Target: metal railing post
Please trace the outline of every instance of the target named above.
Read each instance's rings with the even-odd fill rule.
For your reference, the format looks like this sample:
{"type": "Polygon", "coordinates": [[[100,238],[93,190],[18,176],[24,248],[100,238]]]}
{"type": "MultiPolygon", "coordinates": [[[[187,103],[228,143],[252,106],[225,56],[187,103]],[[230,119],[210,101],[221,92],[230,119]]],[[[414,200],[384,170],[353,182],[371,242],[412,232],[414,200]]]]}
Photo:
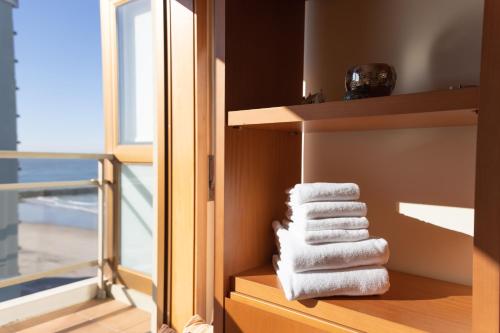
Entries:
{"type": "Polygon", "coordinates": [[[104,245],[105,237],[104,233],[105,231],[104,224],[105,220],[104,216],[105,212],[105,207],[104,188],[105,184],[104,173],[104,160],[99,158],[98,163],[98,260],[98,285],[97,298],[102,299],[106,298],[106,293],[104,277],[105,253],[104,254],[105,243],[104,245]]]}

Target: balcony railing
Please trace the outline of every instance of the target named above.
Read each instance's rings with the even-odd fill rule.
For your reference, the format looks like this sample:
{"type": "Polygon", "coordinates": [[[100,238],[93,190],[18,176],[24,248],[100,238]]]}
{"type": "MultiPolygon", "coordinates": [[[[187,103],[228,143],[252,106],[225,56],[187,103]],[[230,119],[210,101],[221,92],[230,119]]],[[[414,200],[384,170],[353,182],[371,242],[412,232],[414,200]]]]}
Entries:
{"type": "Polygon", "coordinates": [[[98,287],[98,297],[105,297],[104,287],[105,287],[104,273],[103,273],[106,260],[104,249],[105,243],[104,231],[105,213],[105,186],[110,185],[105,181],[103,169],[104,161],[113,159],[113,155],[103,154],[71,153],[50,153],[28,152],[6,151],[0,151],[0,160],[5,159],[65,159],[80,160],[84,159],[96,160],[98,164],[97,179],[93,179],[73,181],[24,182],[0,184],[0,191],[10,191],[15,190],[19,191],[39,189],[43,190],[51,188],[71,188],[92,186],[97,188],[97,234],[98,250],[96,259],[63,266],[53,269],[30,274],[25,274],[0,280],[0,288],[12,286],[44,278],[53,277],[65,273],[88,267],[97,267],[98,287]]]}

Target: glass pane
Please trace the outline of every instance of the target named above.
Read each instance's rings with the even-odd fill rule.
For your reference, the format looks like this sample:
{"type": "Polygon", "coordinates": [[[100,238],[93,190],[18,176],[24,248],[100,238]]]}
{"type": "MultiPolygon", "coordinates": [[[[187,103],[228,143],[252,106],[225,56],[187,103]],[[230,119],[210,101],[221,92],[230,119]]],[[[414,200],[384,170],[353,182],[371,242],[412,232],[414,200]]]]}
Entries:
{"type": "Polygon", "coordinates": [[[120,217],[121,223],[120,227],[121,235],[120,245],[121,265],[146,274],[150,275],[152,271],[153,259],[153,228],[154,224],[153,207],[153,170],[151,165],[146,165],[130,164],[121,166],[120,217]]]}
{"type": "Polygon", "coordinates": [[[14,161],[18,168],[18,182],[40,182],[63,181],[72,181],[96,179],[97,177],[97,162],[93,160],[63,159],[20,159],[16,160],[0,160],[0,165],[5,162],[14,161]]]}
{"type": "Polygon", "coordinates": [[[120,144],[138,144],[151,143],[153,138],[153,52],[151,11],[150,0],[135,0],[118,7],[117,12],[118,34],[119,72],[119,138],[120,144]]]}
{"type": "MultiPolygon", "coordinates": [[[[97,259],[97,189],[93,187],[49,189],[44,190],[0,191],[0,280],[8,278],[42,272],[97,259]]],[[[65,273],[54,276],[20,284],[15,286],[0,289],[0,301],[25,295],[95,276],[96,268],[88,268],[71,273],[65,273]]]]}
{"type": "Polygon", "coordinates": [[[56,275],[58,276],[47,277],[7,287],[0,288],[0,302],[32,294],[64,285],[76,282],[85,279],[97,276],[97,267],[87,267],[80,269],[56,275]]]}

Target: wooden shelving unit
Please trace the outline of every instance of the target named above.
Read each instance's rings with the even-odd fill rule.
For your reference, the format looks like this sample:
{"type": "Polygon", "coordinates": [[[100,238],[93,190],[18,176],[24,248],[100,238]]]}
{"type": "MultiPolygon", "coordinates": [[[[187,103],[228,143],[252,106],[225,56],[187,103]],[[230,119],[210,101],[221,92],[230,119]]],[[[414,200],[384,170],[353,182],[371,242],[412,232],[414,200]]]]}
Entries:
{"type": "Polygon", "coordinates": [[[216,333],[251,332],[267,333],[324,332],[499,332],[500,291],[500,230],[498,202],[500,141],[499,47],[500,25],[495,24],[500,16],[500,7],[491,0],[485,0],[484,29],[480,87],[419,93],[350,101],[337,101],[311,105],[300,105],[304,70],[304,22],[305,8],[303,0],[253,2],[234,0],[216,0],[214,5],[215,101],[216,137],[215,216],[215,303],[214,324],[216,333]],[[332,298],[290,302],[285,300],[275,275],[269,264],[275,248],[270,222],[283,217],[284,190],[301,181],[303,138],[292,132],[350,131],[407,128],[463,126],[478,124],[477,159],[476,170],[473,288],[397,272],[391,272],[391,290],[381,297],[332,298]]]}
{"type": "Polygon", "coordinates": [[[453,90],[448,90],[390,96],[349,101],[336,101],[317,104],[287,106],[236,111],[228,112],[228,125],[277,130],[314,132],[321,131],[337,131],[383,129],[461,126],[477,124],[477,111],[479,107],[479,87],[453,90]]]}
{"type": "Polygon", "coordinates": [[[390,272],[391,288],[385,295],[374,297],[339,297],[307,300],[290,302],[285,299],[279,285],[278,280],[271,265],[266,265],[237,275],[234,279],[234,290],[231,294],[230,298],[235,300],[246,299],[250,305],[253,299],[256,306],[261,302],[278,305],[307,316],[311,316],[332,323],[332,329],[336,324],[362,331],[371,332],[396,332],[411,331],[452,332],[471,332],[472,298],[472,291],[470,287],[412,275],[398,272],[390,272]]]}

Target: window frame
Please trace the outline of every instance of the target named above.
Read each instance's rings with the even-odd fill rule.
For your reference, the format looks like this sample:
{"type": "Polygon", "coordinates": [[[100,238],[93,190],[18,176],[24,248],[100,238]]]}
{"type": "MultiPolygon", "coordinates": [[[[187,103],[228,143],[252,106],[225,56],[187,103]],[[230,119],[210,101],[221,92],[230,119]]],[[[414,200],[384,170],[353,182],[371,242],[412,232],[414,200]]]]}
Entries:
{"type": "MultiPolygon", "coordinates": [[[[154,170],[155,178],[154,201],[158,202],[160,194],[164,199],[165,185],[157,176],[165,172],[163,163],[163,171],[159,170],[159,160],[164,159],[164,144],[160,137],[165,137],[165,126],[155,126],[155,139],[153,143],[121,144],[119,129],[120,125],[119,58],[117,8],[135,0],[101,0],[101,20],[102,42],[103,76],[105,132],[105,149],[107,154],[113,154],[115,158],[114,163],[105,164],[104,170],[106,179],[115,186],[109,191],[107,207],[111,208],[106,213],[107,221],[111,221],[107,226],[106,249],[110,265],[107,273],[117,282],[153,297],[153,281],[164,275],[164,266],[153,268],[153,275],[159,276],[149,276],[143,273],[121,265],[120,260],[120,204],[121,188],[120,183],[121,164],[151,164],[154,170]],[[161,151],[163,157],[159,157],[157,151],[161,151]]],[[[156,203],[153,208],[155,212],[155,233],[159,232],[162,234],[154,235],[155,243],[153,247],[156,249],[153,259],[155,267],[165,252],[157,252],[159,242],[165,242],[165,215],[158,212],[161,207],[156,203]]],[[[164,75],[156,75],[154,84],[155,92],[155,124],[162,123],[165,116],[163,86],[164,75]]],[[[163,17],[163,11],[158,5],[158,1],[151,0],[151,8],[153,19],[152,33],[155,41],[159,32],[163,36],[163,31],[158,32],[158,16],[163,17]]],[[[163,69],[163,49],[159,50],[155,45],[153,52],[155,67],[160,64],[163,69]]],[[[161,72],[160,68],[155,68],[155,72],[161,72]]],[[[156,293],[160,292],[157,287],[156,293]]]]}

